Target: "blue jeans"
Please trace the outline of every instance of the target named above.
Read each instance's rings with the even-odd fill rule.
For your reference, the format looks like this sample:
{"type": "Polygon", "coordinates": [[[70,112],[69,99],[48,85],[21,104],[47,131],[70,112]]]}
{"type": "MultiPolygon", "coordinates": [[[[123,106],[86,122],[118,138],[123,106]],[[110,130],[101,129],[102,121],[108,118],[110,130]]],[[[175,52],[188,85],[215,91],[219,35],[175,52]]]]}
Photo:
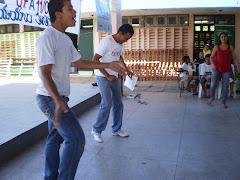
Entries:
{"type": "Polygon", "coordinates": [[[222,77],[222,104],[226,104],[226,101],[228,94],[229,79],[231,75],[231,72],[226,72],[212,71],[211,80],[211,85],[210,89],[211,95],[211,99],[215,99],[215,93],[216,87],[217,87],[219,82],[221,79],[222,77]]]}
{"type": "Polygon", "coordinates": [[[97,83],[100,91],[101,97],[101,103],[98,115],[95,123],[93,126],[93,131],[99,133],[100,133],[106,129],[111,107],[112,107],[113,117],[112,133],[117,131],[121,128],[122,124],[123,110],[122,96],[121,91],[121,80],[119,77],[117,81],[113,82],[109,81],[106,77],[102,77],[98,76],[97,79],[97,83]]]}
{"type": "MultiPolygon", "coordinates": [[[[37,95],[36,98],[38,105],[41,110],[48,118],[48,122],[49,134],[47,138],[45,150],[45,175],[44,180],[73,180],[76,172],[79,161],[84,151],[85,139],[84,133],[75,115],[68,106],[69,112],[67,113],[62,113],[60,119],[60,124],[57,129],[53,129],[54,113],[55,108],[55,104],[53,100],[50,96],[37,95]],[[61,154],[61,159],[59,156],[59,152],[60,146],[63,142],[65,140],[65,145],[61,154]]],[[[66,97],[62,97],[63,101],[67,103],[69,99],[66,97]]]]}

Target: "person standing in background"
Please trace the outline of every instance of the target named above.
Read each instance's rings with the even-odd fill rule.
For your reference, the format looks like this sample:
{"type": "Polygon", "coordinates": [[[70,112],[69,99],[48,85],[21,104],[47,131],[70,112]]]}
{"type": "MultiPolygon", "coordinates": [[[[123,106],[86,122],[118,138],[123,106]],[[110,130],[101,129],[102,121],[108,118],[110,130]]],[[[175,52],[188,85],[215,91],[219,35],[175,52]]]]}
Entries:
{"type": "MultiPolygon", "coordinates": [[[[123,108],[121,88],[121,79],[118,74],[118,73],[109,69],[101,69],[96,72],[97,78],[97,82],[100,92],[102,98],[100,107],[98,115],[95,123],[93,126],[91,134],[93,135],[95,141],[102,143],[103,139],[101,135],[102,131],[104,131],[107,125],[111,107],[113,112],[113,117],[112,134],[123,137],[128,137],[129,135],[121,130],[123,114],[123,108]]],[[[133,73],[129,71],[123,60],[122,55],[123,43],[130,39],[133,35],[134,31],[132,26],[128,24],[123,24],[118,30],[117,34],[107,36],[101,41],[98,49],[96,53],[93,58],[93,61],[100,62],[106,62],[121,61],[123,66],[127,69],[127,75],[131,78],[133,73]]]]}
{"type": "Polygon", "coordinates": [[[232,71],[231,64],[231,56],[233,57],[235,64],[237,67],[238,72],[240,72],[239,63],[235,54],[235,51],[233,46],[229,44],[228,35],[224,32],[220,33],[220,37],[218,45],[214,47],[213,52],[210,58],[211,63],[212,67],[211,85],[210,92],[211,96],[207,103],[210,105],[215,98],[215,90],[218,84],[220,79],[222,78],[222,106],[223,108],[227,108],[226,101],[228,92],[229,80],[232,71]]]}
{"type": "Polygon", "coordinates": [[[213,51],[214,45],[213,46],[212,41],[213,40],[209,39],[208,38],[207,43],[209,47],[209,50],[213,51]]]}

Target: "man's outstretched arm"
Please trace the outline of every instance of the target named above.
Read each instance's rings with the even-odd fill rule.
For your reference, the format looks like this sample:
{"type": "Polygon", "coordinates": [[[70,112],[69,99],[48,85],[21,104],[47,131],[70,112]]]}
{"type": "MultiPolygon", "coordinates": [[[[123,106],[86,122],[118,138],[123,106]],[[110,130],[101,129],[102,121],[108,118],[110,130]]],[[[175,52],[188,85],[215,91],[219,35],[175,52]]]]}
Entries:
{"type": "Polygon", "coordinates": [[[109,68],[113,70],[114,71],[118,72],[120,75],[125,76],[125,74],[126,70],[122,67],[121,66],[119,61],[115,61],[110,63],[103,63],[95,61],[90,61],[84,60],[81,58],[77,61],[73,63],[79,68],[82,69],[100,69],[109,68]]]}

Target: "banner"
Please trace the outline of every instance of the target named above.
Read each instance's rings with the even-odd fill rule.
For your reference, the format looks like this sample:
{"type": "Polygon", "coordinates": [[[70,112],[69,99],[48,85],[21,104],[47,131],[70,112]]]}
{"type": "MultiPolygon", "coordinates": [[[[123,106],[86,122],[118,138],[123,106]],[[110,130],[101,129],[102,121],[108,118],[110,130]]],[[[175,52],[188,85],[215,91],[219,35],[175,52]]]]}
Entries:
{"type": "MultiPolygon", "coordinates": [[[[45,28],[46,28],[51,25],[50,16],[49,18],[48,9],[48,4],[50,0],[0,0],[0,22],[10,23],[15,24],[19,24],[38,27],[45,28]]],[[[66,32],[68,32],[79,35],[80,31],[81,13],[81,1],[79,0],[71,0],[73,7],[77,12],[76,17],[76,25],[77,26],[68,28],[66,32]]]]}
{"type": "MultiPolygon", "coordinates": [[[[222,25],[217,25],[215,26],[214,37],[214,46],[218,45],[218,44],[220,37],[219,37],[222,32],[223,32],[227,33],[230,45],[234,46],[235,48],[235,26],[233,25],[224,25],[226,26],[222,25]]],[[[231,62],[233,62],[233,58],[231,56],[231,62]]]]}
{"type": "Polygon", "coordinates": [[[228,34],[229,42],[231,45],[235,46],[235,26],[233,25],[224,25],[226,26],[222,25],[217,25],[215,26],[214,37],[214,45],[215,47],[218,43],[220,37],[219,36],[222,32],[226,32],[228,34]]]}
{"type": "Polygon", "coordinates": [[[109,0],[95,0],[96,4],[96,8],[97,24],[97,31],[101,32],[112,33],[112,27],[111,18],[111,14],[109,0]]]}

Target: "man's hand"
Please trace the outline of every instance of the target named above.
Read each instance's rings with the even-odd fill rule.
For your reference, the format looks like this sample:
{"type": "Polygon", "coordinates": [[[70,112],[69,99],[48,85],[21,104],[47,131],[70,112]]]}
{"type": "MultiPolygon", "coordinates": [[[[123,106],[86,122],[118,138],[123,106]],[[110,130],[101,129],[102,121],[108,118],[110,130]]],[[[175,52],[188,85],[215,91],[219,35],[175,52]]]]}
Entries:
{"type": "Polygon", "coordinates": [[[55,112],[54,123],[54,127],[52,128],[56,129],[60,124],[60,116],[62,112],[67,113],[69,111],[67,107],[65,102],[61,99],[59,101],[55,102],[55,112]]]}
{"type": "Polygon", "coordinates": [[[113,82],[117,81],[117,77],[113,75],[109,75],[108,77],[107,75],[107,79],[112,82],[113,82]]]}
{"type": "Polygon", "coordinates": [[[126,72],[125,74],[126,70],[123,66],[122,68],[121,62],[117,61],[114,61],[110,63],[110,67],[108,67],[114,71],[118,72],[120,75],[125,76],[126,76],[126,72]]]}
{"type": "Polygon", "coordinates": [[[132,72],[128,70],[127,73],[127,74],[132,80],[133,73],[132,72]]]}

